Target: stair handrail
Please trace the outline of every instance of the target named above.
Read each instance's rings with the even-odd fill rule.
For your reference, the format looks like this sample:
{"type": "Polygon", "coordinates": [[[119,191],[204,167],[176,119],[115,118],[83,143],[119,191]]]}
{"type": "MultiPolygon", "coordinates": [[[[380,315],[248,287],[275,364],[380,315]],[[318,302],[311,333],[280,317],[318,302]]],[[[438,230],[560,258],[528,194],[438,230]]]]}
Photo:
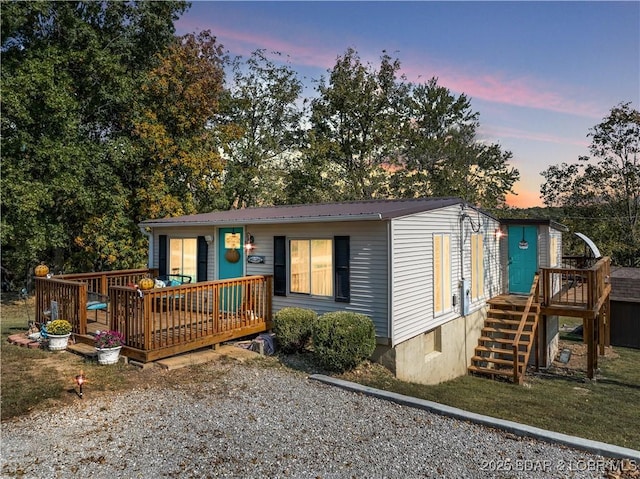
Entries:
{"type": "MultiPolygon", "coordinates": [[[[527,302],[514,338],[513,346],[513,354],[514,370],[513,368],[514,382],[516,383],[520,383],[519,364],[519,342],[529,315],[534,299],[538,298],[539,292],[539,273],[536,272],[532,284],[527,302]]],[[[537,324],[539,309],[536,312],[535,320],[532,329],[531,335],[534,335],[537,324]]],[[[528,359],[528,354],[524,359],[525,366],[528,359]]]]}

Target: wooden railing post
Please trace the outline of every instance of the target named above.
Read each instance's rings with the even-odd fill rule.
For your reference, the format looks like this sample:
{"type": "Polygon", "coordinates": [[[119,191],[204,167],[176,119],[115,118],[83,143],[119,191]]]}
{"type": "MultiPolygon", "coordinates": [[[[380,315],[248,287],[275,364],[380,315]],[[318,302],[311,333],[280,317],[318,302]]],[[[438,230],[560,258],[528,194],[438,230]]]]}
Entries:
{"type": "Polygon", "coordinates": [[[78,304],[79,306],[77,311],[79,324],[78,329],[78,333],[81,335],[86,335],[87,333],[87,283],[80,283],[78,291],[78,304]]]}
{"type": "MultiPolygon", "coordinates": [[[[519,373],[519,342],[529,315],[534,299],[539,295],[539,274],[535,273],[532,285],[528,299],[517,330],[514,339],[512,347],[513,355],[513,375],[514,383],[519,384],[521,383],[524,375],[519,373]]],[[[537,329],[537,324],[539,313],[538,307],[536,306],[535,318],[530,335],[530,340],[533,344],[535,334],[537,329]]],[[[528,358],[528,354],[525,354],[523,369],[525,369],[528,358]]]]}
{"type": "Polygon", "coordinates": [[[151,302],[151,295],[144,295],[141,301],[136,300],[142,307],[142,313],[144,333],[144,347],[145,351],[150,351],[152,348],[152,331],[151,302]]]}

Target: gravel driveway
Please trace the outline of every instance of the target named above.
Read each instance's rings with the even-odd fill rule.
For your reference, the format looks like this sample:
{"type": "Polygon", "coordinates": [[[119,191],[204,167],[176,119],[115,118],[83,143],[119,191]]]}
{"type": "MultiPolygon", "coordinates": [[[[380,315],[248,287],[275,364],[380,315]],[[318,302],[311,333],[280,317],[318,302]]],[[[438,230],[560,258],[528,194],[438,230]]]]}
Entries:
{"type": "Polygon", "coordinates": [[[308,379],[305,375],[280,368],[238,363],[205,365],[211,369],[211,381],[196,384],[174,385],[155,384],[125,393],[92,397],[88,394],[74,406],[34,413],[2,424],[2,477],[47,478],[152,478],[161,477],[198,478],[218,477],[258,478],[396,478],[441,477],[455,478],[518,477],[544,478],[573,477],[602,477],[606,461],[601,457],[533,440],[518,438],[509,434],[322,384],[308,379]]]}

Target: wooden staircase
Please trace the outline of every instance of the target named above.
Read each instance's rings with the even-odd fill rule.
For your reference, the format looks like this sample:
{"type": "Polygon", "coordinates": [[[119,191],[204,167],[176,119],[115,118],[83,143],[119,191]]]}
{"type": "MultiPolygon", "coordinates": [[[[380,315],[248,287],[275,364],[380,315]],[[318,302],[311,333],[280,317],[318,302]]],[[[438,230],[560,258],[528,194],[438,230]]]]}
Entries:
{"type": "Polygon", "coordinates": [[[512,379],[515,383],[522,384],[535,339],[540,315],[540,306],[538,302],[539,278],[536,273],[532,286],[531,291],[526,301],[516,302],[491,300],[484,326],[468,370],[471,374],[486,375],[492,378],[501,377],[512,379]]]}

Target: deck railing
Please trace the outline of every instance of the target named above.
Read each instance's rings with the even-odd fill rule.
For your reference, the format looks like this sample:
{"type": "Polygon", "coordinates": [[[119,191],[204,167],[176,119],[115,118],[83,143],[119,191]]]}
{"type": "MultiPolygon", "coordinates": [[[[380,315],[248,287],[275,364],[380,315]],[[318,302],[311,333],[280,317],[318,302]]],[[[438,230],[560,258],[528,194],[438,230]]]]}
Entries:
{"type": "Polygon", "coordinates": [[[131,284],[137,284],[142,278],[149,277],[153,277],[157,276],[157,270],[153,269],[141,268],[143,269],[135,269],[99,272],[63,274],[54,277],[58,278],[86,283],[88,287],[87,291],[106,295],[110,286],[125,286],[131,284]]]}
{"type": "Polygon", "coordinates": [[[51,305],[54,300],[58,306],[58,318],[67,320],[71,322],[74,334],[87,334],[87,307],[88,293],[97,293],[106,295],[109,287],[117,285],[135,284],[144,277],[154,275],[156,270],[150,269],[132,269],[103,272],[75,273],[36,278],[36,302],[35,321],[40,324],[46,322],[51,316],[51,305]]]}
{"type": "Polygon", "coordinates": [[[544,308],[569,309],[582,310],[591,312],[599,310],[602,303],[607,296],[610,289],[608,278],[610,277],[610,258],[606,257],[597,261],[594,265],[587,269],[573,268],[542,268],[542,282],[543,288],[542,303],[544,308]]]}
{"type": "Polygon", "coordinates": [[[130,288],[115,286],[109,289],[110,306],[110,327],[123,333],[130,355],[146,361],[179,353],[195,346],[203,347],[231,339],[265,331],[270,327],[271,317],[272,276],[251,276],[225,280],[221,280],[154,289],[142,292],[130,288]]]}
{"type": "MultiPolygon", "coordinates": [[[[533,345],[539,319],[539,304],[537,303],[539,295],[539,274],[536,272],[530,291],[520,322],[513,341],[513,375],[514,383],[521,384],[524,376],[524,371],[529,359],[531,345],[533,345]],[[531,326],[531,331],[526,333],[530,335],[527,351],[520,351],[520,341],[531,312],[535,315],[534,320],[531,326]],[[524,353],[523,361],[519,362],[519,356],[524,353]],[[522,366],[522,371],[520,371],[520,366],[522,366]]],[[[537,364],[538,355],[536,356],[536,368],[537,364]]]]}

